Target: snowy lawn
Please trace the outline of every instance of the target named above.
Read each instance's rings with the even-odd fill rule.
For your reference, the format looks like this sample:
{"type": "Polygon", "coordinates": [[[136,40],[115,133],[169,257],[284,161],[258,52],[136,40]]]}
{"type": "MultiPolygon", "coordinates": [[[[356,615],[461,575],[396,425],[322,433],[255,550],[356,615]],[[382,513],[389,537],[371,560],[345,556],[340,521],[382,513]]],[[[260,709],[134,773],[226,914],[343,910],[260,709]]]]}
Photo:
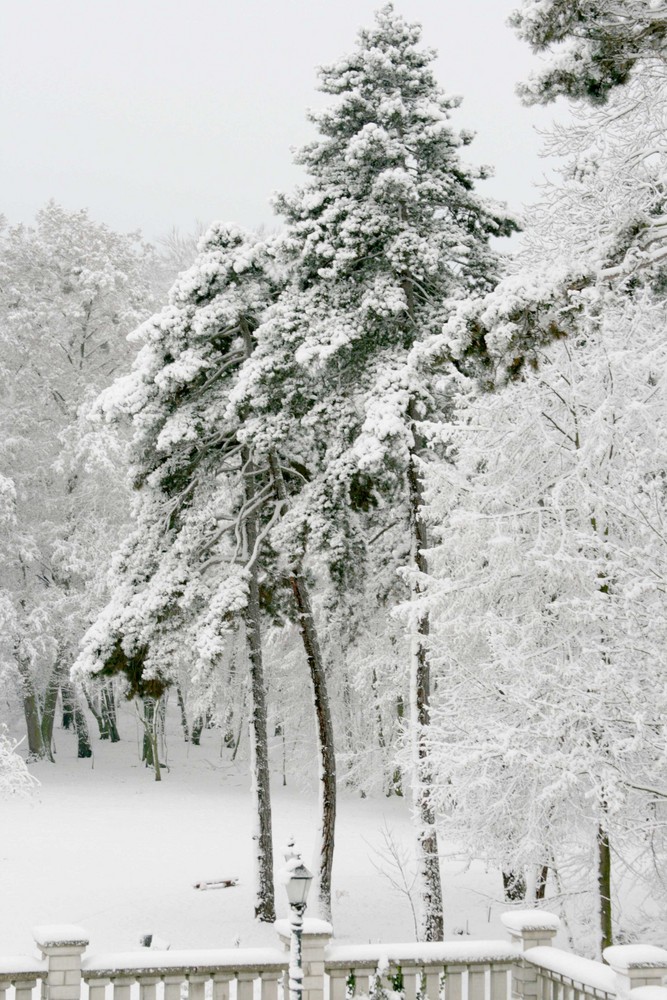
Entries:
{"type": "MultiPolygon", "coordinates": [[[[174,729],[169,741],[169,767],[158,784],[139,761],[134,718],[125,712],[119,721],[123,742],[113,745],[96,741],[94,761],[76,760],[74,738],[57,730],[57,764],[41,763],[30,767],[41,783],[32,801],[8,799],[0,803],[0,954],[32,952],[31,928],[38,923],[77,923],[90,932],[91,952],[138,948],[141,934],[154,933],[179,949],[276,944],[274,928],[254,922],[251,840],[252,808],[246,762],[220,757],[219,733],[205,732],[202,747],[187,747],[174,729]],[[205,891],[192,888],[197,881],[232,877],[240,879],[236,887],[205,891]]],[[[383,834],[387,829],[406,851],[412,849],[408,802],[395,798],[372,799],[341,793],[334,873],[334,920],[337,939],[357,942],[414,940],[410,903],[377,868],[392,872],[383,834]]],[[[480,864],[466,871],[461,862],[452,859],[443,863],[446,906],[445,923],[448,938],[465,931],[475,938],[506,937],[497,915],[504,911],[498,873],[486,873],[480,864]]],[[[280,867],[287,838],[293,835],[307,865],[312,863],[317,812],[316,794],[292,784],[285,788],[276,774],[273,789],[275,867],[280,867]]],[[[284,887],[276,885],[278,917],[288,915],[284,887]]]]}

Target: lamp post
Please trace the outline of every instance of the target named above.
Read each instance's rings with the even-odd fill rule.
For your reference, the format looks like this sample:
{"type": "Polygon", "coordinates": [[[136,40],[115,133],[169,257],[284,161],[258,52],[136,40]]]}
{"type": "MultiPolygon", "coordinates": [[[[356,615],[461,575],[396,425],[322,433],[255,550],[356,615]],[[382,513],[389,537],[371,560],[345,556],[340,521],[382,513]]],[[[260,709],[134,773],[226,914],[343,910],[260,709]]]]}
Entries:
{"type": "Polygon", "coordinates": [[[291,911],[290,932],[289,1000],[302,1000],[303,990],[302,946],[303,915],[306,908],[306,902],[313,876],[303,864],[298,854],[290,854],[286,859],[289,869],[289,876],[286,883],[287,894],[291,911]]]}

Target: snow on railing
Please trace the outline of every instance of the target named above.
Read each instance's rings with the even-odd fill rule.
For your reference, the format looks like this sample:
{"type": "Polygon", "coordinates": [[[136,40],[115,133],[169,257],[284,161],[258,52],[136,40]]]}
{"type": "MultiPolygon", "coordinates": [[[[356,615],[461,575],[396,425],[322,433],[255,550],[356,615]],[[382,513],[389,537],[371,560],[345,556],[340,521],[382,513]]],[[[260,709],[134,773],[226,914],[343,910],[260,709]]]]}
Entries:
{"type": "MultiPolygon", "coordinates": [[[[304,920],[302,944],[303,1000],[339,1000],[374,992],[377,985],[400,992],[406,1000],[508,1000],[532,1000],[667,1000],[667,951],[651,946],[617,946],[605,950],[605,965],[551,947],[560,921],[544,911],[512,911],[501,918],[510,933],[511,941],[349,945],[332,943],[332,927],[322,921],[304,920]]],[[[43,958],[0,958],[0,1000],[31,1000],[39,984],[41,1000],[134,1000],[203,1000],[277,1000],[286,997],[290,925],[281,920],[275,925],[283,948],[169,951],[151,950],[113,954],[85,955],[89,940],[82,928],[66,925],[39,927],[33,932],[43,958]]]]}
{"type": "Polygon", "coordinates": [[[243,949],[168,951],[147,951],[138,955],[134,952],[90,957],[82,962],[81,975],[89,990],[89,1000],[105,1000],[110,985],[114,1000],[130,1000],[132,986],[138,982],[140,989],[140,1000],[157,1000],[158,987],[163,983],[162,1000],[180,1000],[183,986],[187,986],[188,1000],[229,1000],[231,989],[237,1000],[253,1000],[258,982],[260,1000],[277,1000],[279,984],[286,972],[288,963],[284,954],[277,949],[243,949]]]}
{"type": "Polygon", "coordinates": [[[443,977],[446,1000],[509,1000],[510,971],[518,956],[516,949],[503,940],[465,943],[422,943],[395,945],[329,946],[325,952],[325,969],[330,981],[330,1000],[345,1000],[348,981],[352,983],[354,996],[368,993],[375,977],[379,974],[382,986],[401,992],[407,1000],[415,1000],[418,993],[429,998],[440,998],[443,977]]]}
{"type": "Polygon", "coordinates": [[[46,978],[47,970],[47,962],[23,956],[17,957],[0,958],[0,1000],[4,1000],[8,991],[13,987],[15,1000],[31,1000],[33,989],[46,978]]]}

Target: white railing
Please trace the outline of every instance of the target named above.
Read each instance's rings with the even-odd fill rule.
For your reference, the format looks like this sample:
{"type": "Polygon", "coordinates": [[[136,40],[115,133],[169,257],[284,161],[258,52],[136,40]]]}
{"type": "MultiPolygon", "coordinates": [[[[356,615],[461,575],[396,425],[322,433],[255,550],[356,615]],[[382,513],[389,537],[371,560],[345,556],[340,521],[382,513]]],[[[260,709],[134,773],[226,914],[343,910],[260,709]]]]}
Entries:
{"type": "Polygon", "coordinates": [[[81,967],[81,979],[88,985],[89,1000],[130,1000],[132,987],[138,983],[140,1000],[157,1000],[158,988],[162,984],[161,997],[165,1000],[180,1000],[183,986],[187,986],[188,1000],[230,1000],[230,992],[238,1000],[278,1000],[278,988],[287,970],[287,962],[284,954],[277,950],[249,948],[206,951],[152,951],[95,956],[83,960],[81,967]]]}
{"type": "Polygon", "coordinates": [[[325,952],[325,971],[329,979],[329,1000],[345,1000],[350,981],[355,996],[368,993],[376,976],[380,975],[381,983],[386,989],[395,989],[398,984],[405,1000],[416,1000],[417,994],[431,998],[439,998],[444,978],[445,997],[453,1000],[509,1000],[510,972],[517,959],[516,950],[504,940],[487,942],[414,944],[407,945],[329,946],[325,952]]]}
{"type": "MultiPolygon", "coordinates": [[[[330,925],[321,921],[305,920],[302,945],[303,1000],[341,1000],[373,992],[377,985],[396,990],[407,1000],[520,1000],[667,1000],[667,951],[653,946],[618,946],[605,950],[606,964],[584,959],[551,946],[560,921],[545,911],[513,911],[503,916],[511,941],[355,945],[335,944],[330,925]]],[[[169,951],[145,950],[125,953],[85,955],[89,940],[81,928],[66,925],[35,928],[34,936],[43,958],[0,958],[0,1000],[33,1000],[37,986],[42,1000],[195,1000],[283,1000],[287,993],[289,923],[281,920],[275,925],[282,948],[169,951]]]]}

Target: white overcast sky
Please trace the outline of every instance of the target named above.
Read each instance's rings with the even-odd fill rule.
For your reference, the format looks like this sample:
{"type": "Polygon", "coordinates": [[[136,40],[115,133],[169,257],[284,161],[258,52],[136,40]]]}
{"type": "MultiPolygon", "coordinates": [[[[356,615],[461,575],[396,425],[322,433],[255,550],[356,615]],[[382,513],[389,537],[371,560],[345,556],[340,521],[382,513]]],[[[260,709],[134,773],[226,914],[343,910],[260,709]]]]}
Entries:
{"type": "MultiPolygon", "coordinates": [[[[190,232],[197,219],[206,224],[217,218],[249,226],[276,225],[268,199],[275,190],[291,189],[300,179],[290,151],[310,136],[305,110],[320,103],[315,66],[332,61],[352,48],[358,28],[371,21],[376,0],[0,0],[0,210],[11,223],[32,221],[35,211],[51,197],[69,209],[87,208],[93,217],[119,230],[140,229],[152,240],[175,228],[190,232]]],[[[549,110],[520,107],[513,86],[536,65],[535,58],[504,23],[518,0],[395,0],[398,11],[423,25],[423,43],[438,49],[437,76],[445,90],[465,97],[452,124],[477,131],[477,139],[465,152],[470,161],[494,164],[497,175],[479,190],[508,202],[514,210],[535,198],[534,184],[542,179],[547,168],[539,156],[540,140],[535,127],[544,127],[553,117],[549,110]]]]}

